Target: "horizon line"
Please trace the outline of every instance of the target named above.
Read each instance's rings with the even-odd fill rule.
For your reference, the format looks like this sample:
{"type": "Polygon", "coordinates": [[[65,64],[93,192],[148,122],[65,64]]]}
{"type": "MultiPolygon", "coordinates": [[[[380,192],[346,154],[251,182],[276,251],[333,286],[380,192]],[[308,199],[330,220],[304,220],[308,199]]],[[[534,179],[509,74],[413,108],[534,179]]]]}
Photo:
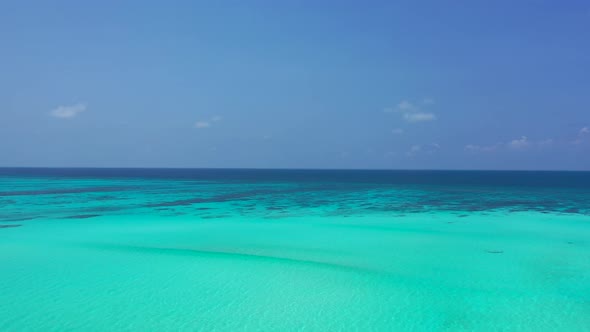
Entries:
{"type": "Polygon", "coordinates": [[[556,172],[590,172],[590,169],[586,170],[578,169],[456,169],[416,168],[412,169],[408,168],[300,168],[278,167],[274,168],[266,167],[148,167],[126,166],[119,167],[115,166],[98,167],[94,166],[0,166],[0,170],[3,169],[79,169],[98,170],[102,169],[109,170],[124,169],[135,170],[274,170],[297,171],[439,171],[458,172],[462,171],[471,172],[556,172]]]}

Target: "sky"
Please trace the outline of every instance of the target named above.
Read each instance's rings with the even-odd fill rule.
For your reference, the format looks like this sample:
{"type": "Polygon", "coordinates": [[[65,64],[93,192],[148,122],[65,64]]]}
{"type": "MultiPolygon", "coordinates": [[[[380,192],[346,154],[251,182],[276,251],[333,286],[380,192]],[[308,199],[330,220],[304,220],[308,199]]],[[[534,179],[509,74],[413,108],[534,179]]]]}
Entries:
{"type": "Polygon", "coordinates": [[[499,0],[495,1],[328,1],[52,1],[0,0],[0,167],[162,167],[283,168],[590,170],[590,1],[499,0]]]}

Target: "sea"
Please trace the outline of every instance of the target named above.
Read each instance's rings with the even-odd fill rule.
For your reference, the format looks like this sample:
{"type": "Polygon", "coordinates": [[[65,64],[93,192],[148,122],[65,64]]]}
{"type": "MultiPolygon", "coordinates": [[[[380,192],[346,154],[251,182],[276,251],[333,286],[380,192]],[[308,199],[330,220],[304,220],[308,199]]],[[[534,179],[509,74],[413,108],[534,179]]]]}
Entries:
{"type": "Polygon", "coordinates": [[[590,172],[321,170],[17,168],[0,168],[0,331],[476,331],[590,331],[590,172]]]}

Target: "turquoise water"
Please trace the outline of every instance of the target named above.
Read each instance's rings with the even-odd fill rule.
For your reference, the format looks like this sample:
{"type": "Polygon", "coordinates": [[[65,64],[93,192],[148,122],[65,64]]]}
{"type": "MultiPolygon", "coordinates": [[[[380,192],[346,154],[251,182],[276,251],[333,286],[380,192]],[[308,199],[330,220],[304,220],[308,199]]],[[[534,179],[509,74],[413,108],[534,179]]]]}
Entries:
{"type": "Polygon", "coordinates": [[[293,331],[590,331],[590,173],[528,172],[441,172],[184,170],[0,169],[0,331],[293,331]]]}

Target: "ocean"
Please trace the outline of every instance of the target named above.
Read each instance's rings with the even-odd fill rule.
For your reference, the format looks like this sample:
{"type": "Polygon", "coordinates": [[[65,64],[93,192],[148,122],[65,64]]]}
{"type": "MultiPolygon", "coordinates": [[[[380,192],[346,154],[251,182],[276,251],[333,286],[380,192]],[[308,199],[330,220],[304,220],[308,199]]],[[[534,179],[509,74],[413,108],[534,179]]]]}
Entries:
{"type": "Polygon", "coordinates": [[[535,331],[590,331],[590,172],[283,170],[156,169],[87,169],[0,168],[0,331],[535,331]]]}

